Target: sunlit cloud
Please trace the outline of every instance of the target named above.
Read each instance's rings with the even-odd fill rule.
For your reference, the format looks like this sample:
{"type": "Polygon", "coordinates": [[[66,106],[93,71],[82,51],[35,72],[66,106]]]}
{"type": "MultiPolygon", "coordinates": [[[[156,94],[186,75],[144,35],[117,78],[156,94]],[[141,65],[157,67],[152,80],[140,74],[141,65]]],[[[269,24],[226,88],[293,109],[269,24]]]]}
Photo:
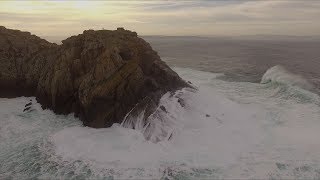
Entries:
{"type": "Polygon", "coordinates": [[[286,0],[244,1],[245,0],[209,1],[84,1],[21,1],[0,1],[0,20],[1,24],[10,28],[16,28],[29,31],[42,36],[67,36],[79,33],[86,29],[114,29],[119,26],[136,31],[141,35],[200,35],[204,36],[227,35],[243,35],[266,34],[295,35],[320,35],[320,1],[286,0]]]}

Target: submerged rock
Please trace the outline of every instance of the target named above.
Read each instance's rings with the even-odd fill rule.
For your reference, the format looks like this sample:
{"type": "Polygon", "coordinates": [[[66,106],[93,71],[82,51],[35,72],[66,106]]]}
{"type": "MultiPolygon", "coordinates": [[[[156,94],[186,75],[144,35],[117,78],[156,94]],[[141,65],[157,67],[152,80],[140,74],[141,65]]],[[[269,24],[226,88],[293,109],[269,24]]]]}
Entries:
{"type": "Polygon", "coordinates": [[[24,112],[28,111],[32,108],[31,107],[27,107],[22,111],[24,112]]]}
{"type": "Polygon", "coordinates": [[[32,105],[32,103],[30,102],[26,104],[25,107],[28,107],[32,105]]]}
{"type": "Polygon", "coordinates": [[[108,127],[115,123],[121,123],[125,115],[135,108],[140,107],[151,113],[156,108],[160,98],[166,92],[189,86],[186,82],[181,79],[178,75],[165,64],[147,42],[138,37],[136,33],[120,28],[114,31],[106,30],[88,30],[79,35],[68,38],[59,45],[51,43],[27,32],[12,30],[0,27],[0,97],[35,96],[37,100],[44,108],[48,108],[59,114],[75,113],[87,126],[98,128],[108,127]]]}

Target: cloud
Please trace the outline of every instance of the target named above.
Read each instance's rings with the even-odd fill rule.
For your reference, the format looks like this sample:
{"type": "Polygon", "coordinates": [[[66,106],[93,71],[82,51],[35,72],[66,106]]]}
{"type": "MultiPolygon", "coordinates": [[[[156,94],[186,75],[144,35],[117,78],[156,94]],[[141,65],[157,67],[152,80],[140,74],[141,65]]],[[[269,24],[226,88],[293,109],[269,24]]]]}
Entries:
{"type": "Polygon", "coordinates": [[[2,22],[6,21],[22,23],[42,23],[46,21],[54,22],[65,21],[63,18],[56,17],[52,16],[48,17],[44,16],[41,14],[30,14],[18,13],[14,13],[0,12],[0,21],[2,22]]]}
{"type": "Polygon", "coordinates": [[[135,30],[140,34],[147,35],[155,34],[172,35],[239,35],[262,34],[306,35],[320,35],[320,1],[288,0],[275,0],[253,1],[238,0],[194,1],[83,1],[20,1],[0,2],[0,20],[4,25],[12,28],[19,27],[33,32],[39,34],[46,34],[59,35],[58,33],[72,34],[79,33],[84,29],[95,28],[115,29],[118,25],[135,30]]]}

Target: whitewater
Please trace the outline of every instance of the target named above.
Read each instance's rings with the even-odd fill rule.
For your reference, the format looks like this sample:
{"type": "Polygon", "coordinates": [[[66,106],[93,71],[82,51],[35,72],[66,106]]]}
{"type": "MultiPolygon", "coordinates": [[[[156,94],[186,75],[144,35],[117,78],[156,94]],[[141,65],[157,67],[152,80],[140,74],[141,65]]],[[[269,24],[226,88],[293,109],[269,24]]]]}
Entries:
{"type": "Polygon", "coordinates": [[[61,115],[55,115],[51,110],[43,110],[39,103],[33,103],[31,112],[23,112],[24,105],[31,101],[36,102],[34,97],[20,97],[12,99],[0,98],[0,179],[10,178],[19,179],[31,178],[54,179],[102,178],[107,179],[203,179],[224,178],[285,179],[320,179],[320,143],[318,139],[320,135],[320,97],[311,90],[312,86],[303,78],[293,74],[281,66],[276,66],[269,69],[263,76],[260,83],[223,81],[224,74],[199,71],[187,68],[173,68],[184,79],[191,82],[197,90],[186,88],[173,93],[167,93],[162,97],[157,111],[150,117],[148,126],[142,126],[139,120],[143,118],[143,112],[134,119],[127,117],[123,124],[114,124],[111,128],[95,129],[84,127],[80,121],[71,114],[67,116],[61,115]],[[165,107],[166,111],[160,111],[160,106],[165,107]]]}

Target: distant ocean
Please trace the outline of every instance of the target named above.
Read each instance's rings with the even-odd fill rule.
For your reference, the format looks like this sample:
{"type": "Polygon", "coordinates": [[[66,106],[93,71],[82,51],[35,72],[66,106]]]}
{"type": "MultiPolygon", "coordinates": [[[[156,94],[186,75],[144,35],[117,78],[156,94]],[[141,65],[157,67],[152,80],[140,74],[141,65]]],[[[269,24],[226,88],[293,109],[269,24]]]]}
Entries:
{"type": "Polygon", "coordinates": [[[279,64],[291,72],[302,76],[316,86],[319,91],[320,87],[320,39],[305,38],[287,39],[280,36],[276,39],[258,38],[257,39],[251,38],[222,38],[180,37],[169,37],[149,36],[144,37],[168,64],[175,67],[184,67],[214,73],[225,73],[225,80],[237,81],[256,82],[260,82],[263,74],[270,68],[279,64]]]}
{"type": "Polygon", "coordinates": [[[66,116],[56,115],[48,110],[43,110],[39,104],[35,103],[30,112],[22,112],[25,104],[33,97],[22,97],[11,99],[0,98],[0,179],[12,178],[19,179],[31,178],[54,179],[58,178],[77,179],[86,178],[99,179],[213,179],[217,178],[244,179],[320,179],[320,173],[320,90],[320,41],[312,40],[267,40],[249,40],[230,38],[168,37],[150,37],[144,37],[167,63],[184,79],[191,82],[198,90],[186,89],[179,90],[173,95],[168,93],[162,97],[160,104],[166,107],[168,113],[156,114],[152,120],[153,132],[146,132],[146,128],[129,129],[120,124],[114,124],[111,128],[101,129],[93,129],[82,126],[80,121],[71,115],[66,116]],[[145,132],[157,138],[164,130],[173,135],[157,143],[146,141],[144,137],[145,132]],[[181,107],[178,98],[184,99],[185,107],[181,107]]]}

